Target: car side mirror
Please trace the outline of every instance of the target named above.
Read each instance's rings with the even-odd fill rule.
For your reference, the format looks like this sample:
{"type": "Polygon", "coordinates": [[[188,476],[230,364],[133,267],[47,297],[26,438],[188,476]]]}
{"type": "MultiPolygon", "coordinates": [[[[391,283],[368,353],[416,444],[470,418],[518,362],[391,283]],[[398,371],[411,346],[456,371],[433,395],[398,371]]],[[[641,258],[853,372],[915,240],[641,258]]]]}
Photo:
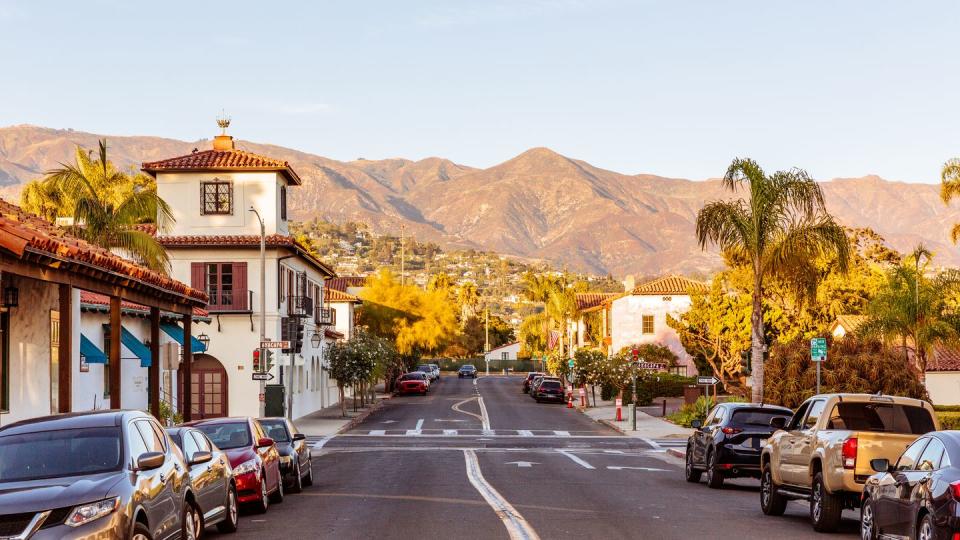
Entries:
{"type": "Polygon", "coordinates": [[[208,451],[196,451],[191,457],[189,463],[190,466],[208,462],[212,460],[212,453],[208,451]]]}
{"type": "Polygon", "coordinates": [[[296,441],[305,440],[306,436],[302,433],[297,433],[293,435],[293,440],[296,441]]]}
{"type": "Polygon", "coordinates": [[[773,418],[769,421],[769,425],[775,429],[784,429],[787,421],[786,417],[778,416],[773,418]]]}
{"type": "Polygon", "coordinates": [[[275,443],[273,439],[268,437],[264,437],[257,440],[257,448],[263,448],[273,446],[275,443]]]}
{"type": "Polygon", "coordinates": [[[691,421],[691,427],[695,429],[699,429],[703,426],[703,422],[699,419],[695,419],[691,421]]]}
{"type": "Polygon", "coordinates": [[[163,465],[165,458],[165,454],[161,452],[148,452],[140,455],[136,461],[137,470],[142,471],[149,471],[158,468],[163,465]]]}
{"type": "Polygon", "coordinates": [[[870,461],[871,468],[875,471],[884,473],[890,471],[890,464],[888,459],[884,458],[877,458],[870,461]]]}

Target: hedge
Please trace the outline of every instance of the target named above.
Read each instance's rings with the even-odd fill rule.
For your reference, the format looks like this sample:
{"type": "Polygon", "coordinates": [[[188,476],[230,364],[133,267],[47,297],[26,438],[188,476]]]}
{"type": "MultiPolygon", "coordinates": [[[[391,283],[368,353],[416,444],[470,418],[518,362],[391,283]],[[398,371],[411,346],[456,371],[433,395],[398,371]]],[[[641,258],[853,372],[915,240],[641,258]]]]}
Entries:
{"type": "MultiPolygon", "coordinates": [[[[682,397],[685,387],[696,383],[696,378],[667,373],[648,374],[637,380],[637,405],[650,405],[654,398],[667,397],[682,397]]],[[[601,398],[607,400],[615,398],[618,392],[617,388],[610,386],[604,386],[601,391],[601,398]]],[[[632,385],[628,384],[623,390],[623,405],[633,403],[632,390],[632,385]]]]}
{"type": "Polygon", "coordinates": [[[960,430],[960,412],[954,411],[950,411],[946,412],[939,412],[937,413],[941,426],[941,430],[960,430]]]}

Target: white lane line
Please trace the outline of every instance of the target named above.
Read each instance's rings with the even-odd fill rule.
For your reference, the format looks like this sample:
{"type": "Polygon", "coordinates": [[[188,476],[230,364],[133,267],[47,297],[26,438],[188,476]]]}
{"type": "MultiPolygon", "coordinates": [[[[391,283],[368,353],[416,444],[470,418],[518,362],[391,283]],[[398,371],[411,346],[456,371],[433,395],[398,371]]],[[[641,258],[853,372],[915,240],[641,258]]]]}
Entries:
{"type": "Polygon", "coordinates": [[[443,435],[446,436],[457,436],[458,434],[458,430],[454,429],[444,429],[443,431],[443,435]]]}
{"type": "Polygon", "coordinates": [[[424,419],[421,418],[420,420],[419,418],[414,429],[418,431],[422,430],[422,427],[424,423],[424,419]]]}
{"type": "Polygon", "coordinates": [[[579,465],[587,469],[594,469],[596,468],[584,460],[577,456],[564,450],[559,450],[558,448],[557,452],[567,457],[579,465]]]}
{"type": "Polygon", "coordinates": [[[642,440],[648,444],[655,450],[659,450],[663,449],[663,447],[655,441],[652,439],[645,437],[636,437],[642,440]]]}
{"type": "Polygon", "coordinates": [[[570,435],[569,431],[553,431],[553,432],[556,436],[563,437],[570,437],[570,435]]]}
{"type": "Polygon", "coordinates": [[[368,435],[375,436],[381,436],[385,435],[386,431],[384,430],[371,430],[368,435]]]}
{"type": "Polygon", "coordinates": [[[496,436],[496,435],[495,431],[488,429],[486,429],[482,431],[482,435],[485,436],[496,436]]]}
{"type": "Polygon", "coordinates": [[[484,430],[491,430],[491,425],[490,420],[486,409],[484,403],[483,397],[480,397],[478,400],[482,418],[482,426],[484,430]]]}
{"type": "Polygon", "coordinates": [[[337,435],[329,435],[316,442],[312,448],[312,449],[316,450],[320,450],[330,441],[337,435]]]}
{"type": "Polygon", "coordinates": [[[491,485],[485,480],[480,469],[476,454],[473,450],[464,450],[467,476],[473,486],[491,507],[501,520],[506,528],[511,540],[539,540],[539,536],[521,514],[491,485]]]}
{"type": "Polygon", "coordinates": [[[533,435],[532,431],[528,430],[517,430],[517,432],[520,436],[527,437],[532,437],[533,435]]]}
{"type": "Polygon", "coordinates": [[[407,429],[405,435],[408,436],[418,436],[422,435],[422,431],[418,429],[407,429]]]}

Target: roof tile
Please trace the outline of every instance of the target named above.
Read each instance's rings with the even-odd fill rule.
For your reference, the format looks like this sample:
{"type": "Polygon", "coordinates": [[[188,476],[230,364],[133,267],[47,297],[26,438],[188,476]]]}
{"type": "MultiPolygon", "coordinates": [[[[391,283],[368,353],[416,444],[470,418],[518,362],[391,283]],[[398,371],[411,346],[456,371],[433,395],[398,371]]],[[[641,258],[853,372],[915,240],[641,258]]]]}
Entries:
{"type": "Polygon", "coordinates": [[[237,149],[216,150],[210,149],[163,160],[143,163],[142,170],[151,173],[166,171],[244,170],[278,171],[283,172],[290,182],[297,185],[303,183],[288,162],[237,149]]]}
{"type": "Polygon", "coordinates": [[[636,295],[687,295],[693,292],[706,292],[708,289],[707,285],[701,282],[692,280],[682,276],[672,275],[659,278],[646,282],[635,287],[631,294],[636,295]]]}
{"type": "MultiPolygon", "coordinates": [[[[260,235],[161,235],[156,237],[159,243],[165,247],[260,247],[260,235]]],[[[275,234],[266,236],[265,241],[266,247],[290,247],[312,262],[323,272],[331,276],[336,275],[333,269],[315,256],[304,246],[293,237],[286,235],[275,234]]]]}
{"type": "Polygon", "coordinates": [[[576,307],[577,311],[584,311],[599,306],[608,300],[616,297],[620,295],[619,293],[603,293],[590,292],[586,293],[578,293],[575,295],[576,307]]]}

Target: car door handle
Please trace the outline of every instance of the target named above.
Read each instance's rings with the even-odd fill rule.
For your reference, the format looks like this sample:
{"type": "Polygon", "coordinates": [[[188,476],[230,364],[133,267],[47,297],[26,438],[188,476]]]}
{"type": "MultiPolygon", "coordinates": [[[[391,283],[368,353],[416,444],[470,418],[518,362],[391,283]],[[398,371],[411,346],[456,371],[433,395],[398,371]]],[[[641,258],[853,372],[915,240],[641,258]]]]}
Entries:
{"type": "Polygon", "coordinates": [[[921,484],[925,484],[928,483],[931,479],[931,477],[932,476],[928,475],[919,480],[920,485],[921,484]]]}
{"type": "Polygon", "coordinates": [[[165,483],[165,476],[162,472],[161,474],[160,472],[159,477],[161,483],[165,483]]]}

